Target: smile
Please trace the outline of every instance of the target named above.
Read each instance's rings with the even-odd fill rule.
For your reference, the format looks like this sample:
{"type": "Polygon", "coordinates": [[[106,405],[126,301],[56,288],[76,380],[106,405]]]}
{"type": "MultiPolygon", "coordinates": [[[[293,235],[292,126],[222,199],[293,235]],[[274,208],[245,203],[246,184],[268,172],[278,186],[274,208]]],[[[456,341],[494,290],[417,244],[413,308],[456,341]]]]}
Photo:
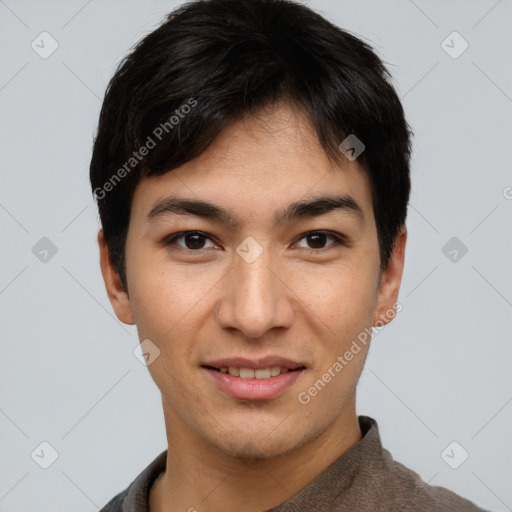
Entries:
{"type": "Polygon", "coordinates": [[[269,368],[256,369],[230,366],[228,367],[224,366],[219,368],[206,366],[206,367],[221,373],[226,374],[243,379],[256,379],[263,380],[273,378],[291,371],[297,371],[305,367],[301,367],[296,369],[290,369],[278,366],[267,367],[269,368]]]}
{"type": "Polygon", "coordinates": [[[245,401],[262,401],[275,399],[282,395],[293,386],[306,370],[305,366],[300,366],[296,368],[288,368],[280,366],[271,366],[256,368],[249,368],[245,366],[218,366],[203,365],[201,368],[205,371],[209,380],[210,378],[215,389],[232,398],[245,401]]]}

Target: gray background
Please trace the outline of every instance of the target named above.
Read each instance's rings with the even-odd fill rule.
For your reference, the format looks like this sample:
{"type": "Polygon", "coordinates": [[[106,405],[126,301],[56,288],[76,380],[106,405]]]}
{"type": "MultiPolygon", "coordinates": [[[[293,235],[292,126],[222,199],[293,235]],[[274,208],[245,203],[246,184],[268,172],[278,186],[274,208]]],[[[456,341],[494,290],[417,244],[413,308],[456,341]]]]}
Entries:
{"type": "MultiPolygon", "coordinates": [[[[132,354],[138,340],[135,328],[122,325],[114,317],[101,281],[95,237],[99,224],[87,179],[91,145],[106,84],[119,60],[140,37],[153,29],[177,1],[54,1],[0,0],[0,174],[0,228],[3,240],[0,255],[0,511],[67,511],[84,512],[98,510],[167,446],[159,394],[146,369],[132,354]],[[58,49],[45,60],[31,48],[32,41],[50,50],[51,41],[38,35],[45,30],[58,42],[58,49]],[[56,461],[46,470],[37,465],[50,461],[50,450],[38,446],[45,440],[59,453],[56,461]],[[57,247],[57,254],[40,252],[49,248],[45,236],[57,247]]],[[[451,1],[414,0],[374,1],[315,0],[308,3],[337,24],[366,38],[389,65],[415,135],[412,195],[408,221],[409,236],[400,301],[404,307],[395,320],[375,337],[359,389],[359,412],[378,419],[385,448],[432,485],[443,485],[493,511],[512,511],[512,359],[510,318],[512,311],[512,177],[509,154],[512,111],[512,4],[511,0],[451,1]],[[456,30],[470,46],[458,59],[450,56],[464,48],[456,35],[441,43],[456,30]],[[462,459],[465,449],[470,457],[455,470],[462,459]],[[455,245],[442,249],[453,236],[455,245]]]]}

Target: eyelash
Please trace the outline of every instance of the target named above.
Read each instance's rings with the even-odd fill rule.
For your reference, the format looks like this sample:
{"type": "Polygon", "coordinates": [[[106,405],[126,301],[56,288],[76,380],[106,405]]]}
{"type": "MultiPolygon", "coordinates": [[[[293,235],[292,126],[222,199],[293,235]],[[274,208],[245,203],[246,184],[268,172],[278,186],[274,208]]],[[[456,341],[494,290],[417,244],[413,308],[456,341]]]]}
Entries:
{"type": "MultiPolygon", "coordinates": [[[[343,235],[325,230],[317,230],[311,231],[305,233],[298,238],[298,242],[310,235],[323,234],[333,239],[335,242],[326,247],[317,249],[311,248],[300,248],[308,251],[318,253],[329,250],[331,248],[338,246],[344,246],[349,247],[350,245],[347,239],[343,235]]],[[[195,230],[189,230],[176,233],[164,239],[162,242],[164,246],[169,246],[174,244],[179,239],[188,234],[194,234],[203,237],[212,241],[211,236],[203,232],[195,230]]],[[[193,249],[189,249],[185,247],[178,246],[179,248],[189,252],[200,253],[211,248],[193,249]]]]}

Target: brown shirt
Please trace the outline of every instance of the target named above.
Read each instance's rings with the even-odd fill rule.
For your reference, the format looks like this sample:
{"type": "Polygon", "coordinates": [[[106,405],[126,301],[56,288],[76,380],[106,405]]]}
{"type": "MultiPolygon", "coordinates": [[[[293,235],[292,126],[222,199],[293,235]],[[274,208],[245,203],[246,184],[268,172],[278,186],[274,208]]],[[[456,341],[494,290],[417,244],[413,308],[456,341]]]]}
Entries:
{"type": "MultiPolygon", "coordinates": [[[[377,423],[374,419],[364,416],[358,416],[363,438],[353,446],[307,486],[287,501],[266,512],[486,512],[469,501],[444,488],[427,485],[416,473],[394,460],[389,452],[382,447],[377,423]]],[[[165,469],[167,452],[163,451],[146,469],[144,469],[128,488],[111,500],[100,512],[149,512],[149,495],[152,484],[165,469]]]]}

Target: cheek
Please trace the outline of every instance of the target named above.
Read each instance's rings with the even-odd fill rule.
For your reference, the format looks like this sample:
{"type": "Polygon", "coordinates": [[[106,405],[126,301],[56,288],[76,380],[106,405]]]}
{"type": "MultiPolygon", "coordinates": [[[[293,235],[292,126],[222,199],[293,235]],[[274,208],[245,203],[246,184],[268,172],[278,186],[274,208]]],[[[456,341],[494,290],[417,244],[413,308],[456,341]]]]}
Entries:
{"type": "Polygon", "coordinates": [[[211,312],[211,303],[212,291],[220,278],[216,272],[206,273],[192,272],[188,269],[153,262],[142,265],[132,273],[132,281],[134,292],[130,298],[140,339],[150,338],[160,349],[162,357],[170,364],[176,361],[187,361],[195,349],[198,330],[211,312]]]}
{"type": "Polygon", "coordinates": [[[165,260],[165,254],[163,250],[156,255],[146,251],[142,251],[131,258],[130,272],[129,277],[130,290],[134,292],[130,298],[138,326],[148,324],[157,329],[167,326],[168,329],[192,308],[197,299],[197,279],[187,275],[186,269],[178,267],[171,267],[165,260]]]}
{"type": "Polygon", "coordinates": [[[129,276],[130,300],[140,341],[148,338],[157,345],[164,356],[171,346],[166,340],[172,333],[173,327],[183,315],[181,311],[182,303],[180,299],[177,286],[169,287],[170,277],[161,272],[153,262],[145,260],[141,257],[133,257],[129,276]]]}
{"type": "Polygon", "coordinates": [[[376,283],[377,275],[371,267],[362,262],[358,264],[348,263],[341,264],[312,272],[304,273],[301,279],[295,282],[294,287],[297,291],[297,295],[304,305],[306,311],[312,312],[324,326],[326,333],[338,340],[345,340],[351,336],[356,336],[362,329],[371,324],[373,312],[377,304],[376,283]]]}
{"type": "Polygon", "coordinates": [[[182,386],[189,369],[186,363],[193,360],[195,322],[193,317],[199,306],[198,299],[201,295],[196,296],[190,283],[188,287],[180,280],[155,270],[141,272],[133,275],[135,287],[135,292],[131,298],[139,339],[143,340],[148,339],[158,347],[159,356],[147,367],[156,385],[165,396],[177,397],[190,392],[191,385],[182,386]]]}

